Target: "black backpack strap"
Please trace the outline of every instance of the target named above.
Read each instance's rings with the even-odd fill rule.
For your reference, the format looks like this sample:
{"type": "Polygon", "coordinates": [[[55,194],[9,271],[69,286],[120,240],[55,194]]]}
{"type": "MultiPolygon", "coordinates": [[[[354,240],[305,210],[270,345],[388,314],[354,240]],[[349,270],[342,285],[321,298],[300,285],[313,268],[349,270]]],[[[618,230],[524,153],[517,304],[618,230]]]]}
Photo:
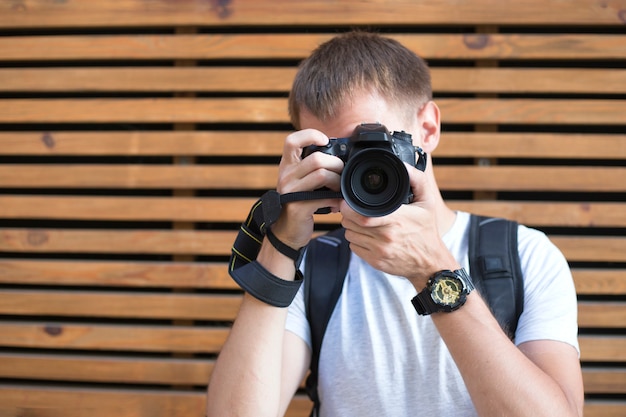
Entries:
{"type": "Polygon", "coordinates": [[[344,239],[345,229],[341,228],[312,240],[308,245],[305,263],[304,280],[304,293],[307,318],[310,324],[312,341],[312,352],[310,372],[306,382],[306,390],[314,405],[311,416],[316,415],[319,409],[320,402],[317,390],[319,359],[322,342],[328,323],[342,290],[344,280],[347,273],[350,257],[349,243],[344,239]]]}
{"type": "Polygon", "coordinates": [[[518,227],[517,222],[499,218],[471,215],[470,228],[469,255],[470,272],[474,285],[490,307],[494,315],[505,332],[513,341],[518,321],[523,309],[524,295],[524,286],[518,251],[517,233],[518,227]]]}

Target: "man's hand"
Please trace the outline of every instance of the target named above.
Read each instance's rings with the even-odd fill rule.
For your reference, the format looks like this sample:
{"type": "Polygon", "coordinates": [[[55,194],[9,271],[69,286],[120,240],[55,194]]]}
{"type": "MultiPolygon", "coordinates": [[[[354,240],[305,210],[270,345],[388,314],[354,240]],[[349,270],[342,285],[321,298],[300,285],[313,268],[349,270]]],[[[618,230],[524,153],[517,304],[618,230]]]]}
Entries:
{"type": "MultiPolygon", "coordinates": [[[[307,146],[312,145],[325,146],[330,139],[320,131],[313,129],[307,129],[295,132],[288,136],[285,142],[279,168],[277,191],[281,194],[300,191],[311,191],[324,187],[338,192],[340,188],[340,176],[344,165],[342,160],[336,157],[319,152],[315,152],[304,159],[301,158],[302,150],[307,146]]],[[[279,219],[272,229],[275,235],[284,243],[294,248],[304,247],[312,237],[314,221],[312,216],[316,210],[323,207],[330,207],[332,211],[339,211],[339,199],[325,199],[308,201],[292,202],[285,205],[279,219]]]]}
{"type": "Polygon", "coordinates": [[[341,202],[340,209],[343,217],[342,224],[346,229],[346,238],[351,244],[352,251],[375,268],[390,274],[407,277],[419,291],[424,287],[429,276],[438,270],[456,268],[458,265],[441,240],[434,208],[435,204],[434,189],[429,183],[425,173],[407,165],[413,197],[413,203],[402,206],[393,213],[382,217],[368,217],[360,215],[350,208],[347,203],[341,202]]]}

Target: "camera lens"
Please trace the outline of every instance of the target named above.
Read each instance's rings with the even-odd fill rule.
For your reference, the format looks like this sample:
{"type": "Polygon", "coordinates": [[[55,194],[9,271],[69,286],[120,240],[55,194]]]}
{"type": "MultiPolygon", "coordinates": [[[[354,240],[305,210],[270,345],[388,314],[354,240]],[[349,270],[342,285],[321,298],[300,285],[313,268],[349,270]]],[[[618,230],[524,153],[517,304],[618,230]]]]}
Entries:
{"type": "Polygon", "coordinates": [[[388,179],[387,175],[383,169],[379,167],[373,167],[367,170],[361,177],[361,184],[364,190],[369,193],[373,194],[377,194],[383,191],[387,187],[388,183],[388,179]]]}
{"type": "Polygon", "coordinates": [[[408,174],[403,162],[392,152],[379,148],[370,148],[360,151],[350,157],[342,173],[341,184],[342,195],[346,201],[354,210],[363,215],[373,217],[386,215],[394,211],[403,204],[407,202],[410,188],[408,174]]]}

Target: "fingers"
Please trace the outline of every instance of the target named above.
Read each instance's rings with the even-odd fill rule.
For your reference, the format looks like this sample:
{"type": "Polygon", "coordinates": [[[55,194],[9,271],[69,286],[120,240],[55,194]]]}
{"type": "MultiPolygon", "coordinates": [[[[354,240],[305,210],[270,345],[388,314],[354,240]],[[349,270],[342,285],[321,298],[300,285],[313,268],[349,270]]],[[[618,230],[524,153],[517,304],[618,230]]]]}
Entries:
{"type": "Polygon", "coordinates": [[[285,143],[283,154],[279,168],[279,177],[277,189],[281,194],[298,191],[310,191],[324,187],[337,191],[340,187],[340,175],[343,168],[343,162],[340,158],[320,152],[315,152],[303,159],[301,158],[302,150],[306,147],[312,145],[323,146],[327,144],[329,140],[322,132],[312,129],[308,129],[290,134],[285,143]]]}
{"type": "MultiPolygon", "coordinates": [[[[276,189],[281,194],[303,191],[313,191],[325,187],[335,191],[340,190],[340,176],[343,169],[343,162],[340,158],[321,152],[314,152],[305,158],[300,157],[304,148],[311,145],[324,146],[328,144],[329,138],[319,130],[307,129],[290,134],[285,141],[282,158],[279,167],[278,180],[276,189]]],[[[279,239],[293,247],[301,247],[307,244],[312,235],[314,220],[313,215],[319,208],[330,207],[331,211],[338,212],[341,199],[325,199],[323,200],[296,201],[285,204],[278,220],[271,229],[279,239]]]]}
{"type": "Polygon", "coordinates": [[[388,216],[378,217],[368,217],[360,214],[353,210],[345,200],[341,200],[339,207],[342,217],[341,225],[346,229],[346,239],[356,246],[366,248],[370,246],[382,237],[378,233],[383,230],[384,226],[389,222],[388,216]]]}
{"type": "Polygon", "coordinates": [[[302,150],[307,146],[313,145],[324,146],[328,144],[329,139],[323,132],[313,129],[307,129],[295,132],[294,132],[286,138],[283,149],[282,162],[289,163],[296,163],[301,160],[302,150]]]}

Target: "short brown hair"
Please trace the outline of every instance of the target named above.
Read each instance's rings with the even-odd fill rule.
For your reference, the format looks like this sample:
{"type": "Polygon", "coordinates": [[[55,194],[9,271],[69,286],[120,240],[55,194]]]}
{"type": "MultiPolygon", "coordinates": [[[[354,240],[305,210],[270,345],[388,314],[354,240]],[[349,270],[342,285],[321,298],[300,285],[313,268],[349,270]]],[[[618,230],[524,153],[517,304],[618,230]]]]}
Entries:
{"type": "Polygon", "coordinates": [[[395,40],[375,33],[360,31],[353,31],[337,36],[322,44],[307,58],[301,63],[293,84],[289,99],[289,113],[292,124],[298,129],[301,108],[305,108],[320,120],[326,120],[333,117],[354,91],[369,91],[377,93],[391,104],[396,103],[401,106],[419,106],[432,99],[432,92],[429,68],[423,59],[395,40]]]}

